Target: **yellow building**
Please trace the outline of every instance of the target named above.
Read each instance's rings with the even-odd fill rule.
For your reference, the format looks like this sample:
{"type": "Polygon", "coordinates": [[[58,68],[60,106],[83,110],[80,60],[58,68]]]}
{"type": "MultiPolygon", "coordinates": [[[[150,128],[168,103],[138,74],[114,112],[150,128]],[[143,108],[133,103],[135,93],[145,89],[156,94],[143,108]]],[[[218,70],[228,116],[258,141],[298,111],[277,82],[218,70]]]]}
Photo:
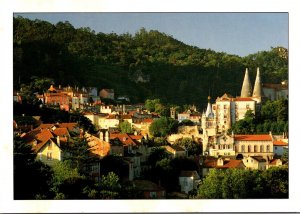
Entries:
{"type": "Polygon", "coordinates": [[[51,131],[47,129],[42,129],[44,130],[35,130],[28,133],[24,136],[25,142],[29,143],[32,147],[33,151],[37,154],[37,159],[48,165],[52,165],[57,161],[61,161],[62,159],[62,152],[60,146],[60,138],[59,136],[55,137],[54,136],[51,132],[51,131]]]}

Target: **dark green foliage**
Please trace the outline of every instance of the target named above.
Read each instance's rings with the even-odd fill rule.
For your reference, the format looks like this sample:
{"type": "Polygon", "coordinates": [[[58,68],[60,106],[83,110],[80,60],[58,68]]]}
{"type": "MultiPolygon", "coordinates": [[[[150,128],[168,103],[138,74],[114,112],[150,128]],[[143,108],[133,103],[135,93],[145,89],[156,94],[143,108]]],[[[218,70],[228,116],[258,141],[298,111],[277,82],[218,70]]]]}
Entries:
{"type": "Polygon", "coordinates": [[[31,199],[31,200],[36,199],[48,199],[52,197],[50,190],[52,170],[46,165],[39,161],[35,161],[36,155],[32,150],[31,146],[26,144],[19,138],[15,138],[14,141],[14,176],[14,199],[20,199],[24,200],[31,199]]]}
{"type": "Polygon", "coordinates": [[[287,55],[282,55],[282,50],[288,51],[283,48],[273,48],[269,51],[258,52],[245,57],[241,57],[199,48],[186,45],[170,36],[155,30],[148,31],[143,28],[134,35],[126,34],[118,35],[114,33],[109,34],[97,33],[88,28],[75,29],[69,22],[60,22],[55,25],[39,20],[32,21],[18,16],[13,22],[14,26],[14,87],[19,89],[20,83],[29,84],[31,76],[46,77],[54,79],[56,84],[76,86],[91,86],[115,89],[116,95],[127,95],[133,103],[138,102],[143,102],[147,99],[160,99],[162,103],[171,103],[179,105],[188,104],[194,104],[201,108],[205,107],[209,88],[213,99],[223,94],[224,90],[234,96],[240,89],[245,68],[249,66],[250,78],[254,80],[256,67],[260,67],[263,82],[277,83],[288,78],[288,62],[287,55]]]}
{"type": "Polygon", "coordinates": [[[192,120],[186,119],[182,121],[179,123],[179,126],[193,126],[194,124],[194,122],[190,121],[192,120]]]}
{"type": "Polygon", "coordinates": [[[165,150],[164,148],[160,147],[152,147],[148,160],[148,164],[153,167],[155,166],[157,162],[163,159],[168,157],[168,155],[165,150]]]}
{"type": "Polygon", "coordinates": [[[100,187],[100,198],[103,199],[116,199],[120,197],[121,185],[119,182],[119,176],[112,172],[109,172],[105,177],[104,174],[101,178],[100,187]]]}
{"type": "Polygon", "coordinates": [[[184,148],[188,151],[188,155],[199,155],[201,152],[201,146],[200,144],[195,142],[192,138],[181,138],[183,139],[179,139],[175,142],[175,146],[176,145],[180,146],[184,148]]]}
{"type": "Polygon", "coordinates": [[[111,172],[115,173],[120,179],[124,179],[128,178],[129,167],[128,163],[125,162],[123,157],[114,155],[110,155],[103,158],[100,163],[101,165],[101,174],[103,175],[107,175],[111,172]]]}
{"type": "Polygon", "coordinates": [[[87,169],[86,167],[90,164],[99,161],[98,159],[90,155],[90,148],[85,138],[73,137],[68,141],[67,145],[64,142],[61,146],[62,150],[63,150],[65,155],[64,155],[63,159],[70,162],[72,168],[74,168],[78,169],[79,173],[83,175],[88,175],[87,169]]]}
{"type": "MultiPolygon", "coordinates": [[[[151,157],[151,168],[150,170],[145,172],[145,177],[148,179],[152,180],[154,182],[159,183],[168,191],[179,191],[178,179],[179,179],[180,172],[183,170],[198,170],[196,163],[192,160],[185,158],[176,158],[172,159],[167,157],[167,155],[159,155],[161,156],[156,156],[156,158],[151,157]]],[[[149,159],[150,161],[150,156],[149,159]]]]}
{"type": "Polygon", "coordinates": [[[215,169],[211,170],[207,176],[203,181],[203,183],[199,186],[197,198],[210,199],[236,199],[249,198],[247,199],[256,198],[288,198],[288,168],[284,167],[279,168],[277,167],[273,167],[269,169],[264,171],[253,170],[235,169],[231,169],[221,170],[215,169]]]}
{"type": "Polygon", "coordinates": [[[132,133],[133,131],[131,125],[128,121],[124,121],[120,123],[119,126],[119,127],[121,131],[121,133],[132,133]]]}
{"type": "Polygon", "coordinates": [[[252,134],[269,133],[270,131],[274,134],[281,134],[284,132],[288,132],[288,100],[280,99],[281,100],[269,101],[263,103],[260,114],[254,115],[251,111],[247,111],[243,120],[239,120],[234,124],[232,126],[228,131],[228,133],[234,132],[236,134],[252,134]]]}
{"type": "Polygon", "coordinates": [[[177,132],[178,125],[178,121],[171,118],[165,117],[161,117],[153,122],[150,126],[149,129],[150,134],[155,137],[164,137],[172,133],[173,133],[177,132]]]}

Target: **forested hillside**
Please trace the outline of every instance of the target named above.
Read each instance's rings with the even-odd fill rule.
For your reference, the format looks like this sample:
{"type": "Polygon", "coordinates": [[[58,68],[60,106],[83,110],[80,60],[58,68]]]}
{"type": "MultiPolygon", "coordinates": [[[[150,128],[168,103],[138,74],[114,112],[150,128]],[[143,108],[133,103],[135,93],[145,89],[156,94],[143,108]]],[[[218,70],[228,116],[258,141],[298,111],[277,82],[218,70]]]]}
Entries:
{"type": "Polygon", "coordinates": [[[59,22],[54,25],[48,22],[40,20],[30,20],[18,16],[13,22],[14,28],[13,34],[14,38],[14,86],[17,90],[22,83],[29,83],[31,76],[47,77],[55,79],[55,85],[92,86],[100,88],[114,88],[116,95],[127,95],[134,102],[143,102],[148,98],[159,98],[164,102],[178,105],[189,104],[194,104],[201,108],[205,106],[209,94],[214,98],[222,95],[226,92],[235,96],[240,94],[245,68],[249,67],[250,77],[254,84],[257,65],[260,67],[263,82],[278,83],[288,78],[288,54],[287,49],[280,47],[273,48],[269,51],[263,51],[242,57],[186,45],[169,35],[153,30],[147,31],[143,28],[134,35],[128,34],[118,35],[114,33],[109,34],[97,33],[88,28],[75,29],[69,22],[59,22]]]}

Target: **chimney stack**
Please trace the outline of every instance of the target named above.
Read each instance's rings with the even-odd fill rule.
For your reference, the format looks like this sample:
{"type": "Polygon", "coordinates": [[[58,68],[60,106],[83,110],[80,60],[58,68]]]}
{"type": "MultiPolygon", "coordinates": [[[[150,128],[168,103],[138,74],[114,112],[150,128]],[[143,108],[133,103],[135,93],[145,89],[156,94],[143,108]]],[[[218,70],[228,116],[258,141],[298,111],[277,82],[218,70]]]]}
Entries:
{"type": "Polygon", "coordinates": [[[247,97],[251,97],[252,93],[252,89],[250,80],[248,70],[248,68],[246,68],[244,79],[241,92],[241,96],[242,98],[247,97]]]}

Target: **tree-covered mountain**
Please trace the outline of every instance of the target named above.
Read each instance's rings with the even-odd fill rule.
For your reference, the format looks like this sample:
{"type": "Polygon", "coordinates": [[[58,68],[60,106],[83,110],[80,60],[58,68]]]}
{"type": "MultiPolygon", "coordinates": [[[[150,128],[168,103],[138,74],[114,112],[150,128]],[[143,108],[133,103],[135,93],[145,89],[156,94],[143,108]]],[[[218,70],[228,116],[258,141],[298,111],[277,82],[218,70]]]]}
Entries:
{"type": "Polygon", "coordinates": [[[201,108],[205,106],[209,94],[214,98],[227,92],[235,96],[240,94],[245,68],[249,68],[250,77],[254,83],[256,67],[260,67],[263,82],[277,83],[288,78],[288,50],[282,47],[273,48],[269,51],[263,51],[242,57],[186,45],[169,35],[153,30],[148,31],[143,28],[133,35],[127,34],[118,35],[114,33],[107,34],[95,32],[89,28],[82,28],[76,29],[68,22],[59,22],[54,25],[48,22],[40,20],[31,20],[20,17],[13,19],[14,75],[14,86],[17,90],[22,83],[29,83],[31,76],[45,77],[54,79],[56,85],[89,86],[100,88],[114,88],[116,95],[127,95],[134,102],[143,102],[148,98],[158,98],[164,102],[180,105],[187,104],[194,104],[201,108]]]}

